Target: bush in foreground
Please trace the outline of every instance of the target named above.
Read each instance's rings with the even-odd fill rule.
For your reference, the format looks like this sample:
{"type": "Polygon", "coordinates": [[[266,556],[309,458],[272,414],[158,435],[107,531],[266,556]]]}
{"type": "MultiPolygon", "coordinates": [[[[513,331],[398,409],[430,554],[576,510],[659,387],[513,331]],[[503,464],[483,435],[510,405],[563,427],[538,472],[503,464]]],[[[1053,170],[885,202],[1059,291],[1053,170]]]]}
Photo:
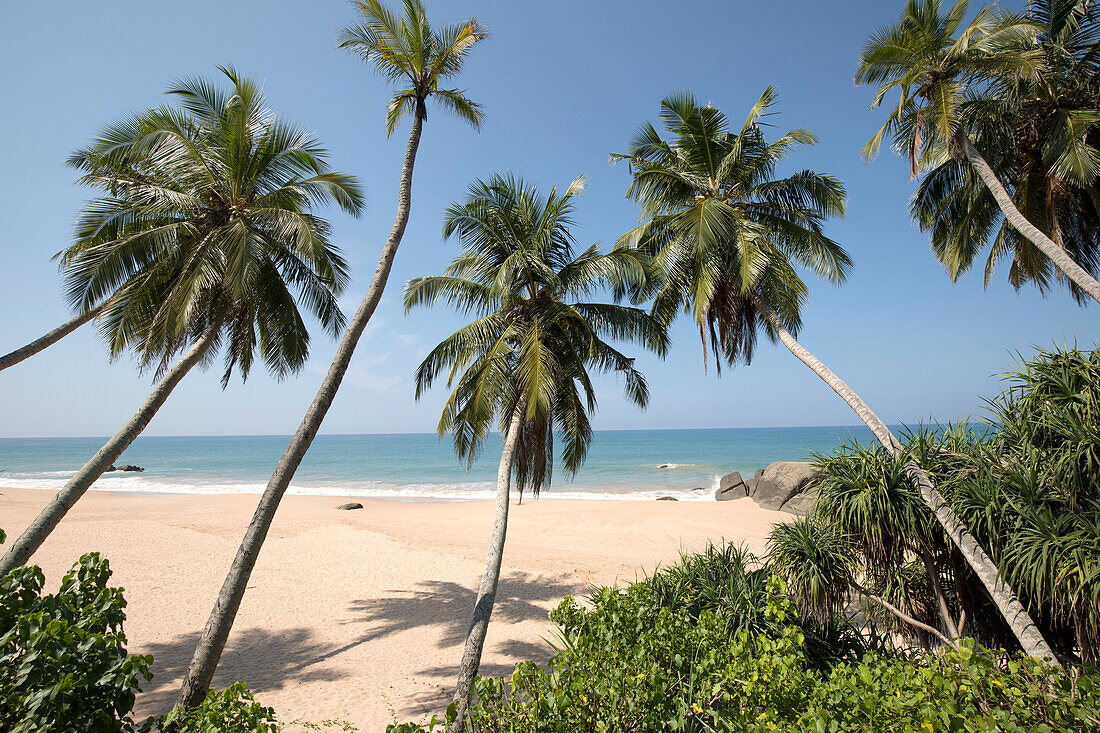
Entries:
{"type": "MultiPolygon", "coordinates": [[[[809,731],[821,733],[852,731],[1087,731],[1100,727],[1100,676],[1075,669],[1063,671],[1030,659],[1005,659],[964,642],[961,648],[906,657],[875,644],[856,658],[838,653],[834,664],[823,666],[808,647],[804,622],[793,607],[782,579],[767,575],[759,622],[730,635],[733,622],[729,600],[707,590],[682,608],[653,603],[652,579],[626,589],[603,588],[590,597],[590,608],[568,598],[550,614],[560,631],[561,645],[544,669],[529,661],[519,664],[509,679],[479,678],[466,730],[497,733],[533,733],[537,731],[809,731]]],[[[412,733],[426,728],[408,723],[388,728],[391,733],[412,733]]]]}
{"type": "Polygon", "coordinates": [[[127,655],[122,627],[125,620],[123,590],[106,585],[111,573],[106,560],[94,553],[82,556],[63,580],[57,594],[43,594],[44,576],[38,567],[20,567],[0,579],[0,729],[9,733],[71,733],[134,730],[130,714],[142,681],[150,679],[151,656],[127,655]]]}

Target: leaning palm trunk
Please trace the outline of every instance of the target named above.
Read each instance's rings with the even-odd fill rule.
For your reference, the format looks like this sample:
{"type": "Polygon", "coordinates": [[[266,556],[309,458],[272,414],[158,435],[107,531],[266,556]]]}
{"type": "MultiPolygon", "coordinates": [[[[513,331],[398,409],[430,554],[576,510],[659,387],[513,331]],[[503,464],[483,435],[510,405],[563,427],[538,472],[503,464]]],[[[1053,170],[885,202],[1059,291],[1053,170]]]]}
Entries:
{"type": "Polygon", "coordinates": [[[270,478],[200,638],[175,706],[195,707],[204,699],[244,595],[247,583],[282,497],[312,442],[336,395],[352,357],[355,348],[381,297],[409,217],[413,168],[423,122],[422,109],[418,109],[413,121],[399,185],[398,212],[367,293],[347,327],[328,371],[313,401],[270,478]]]}
{"type": "Polygon", "coordinates": [[[220,328],[220,321],[208,327],[199,339],[163,377],[133,416],[66,484],[11,546],[0,561],[0,577],[19,566],[25,564],[71,508],[146,427],[184,376],[203,359],[216,339],[220,328]]]}
{"type": "Polygon", "coordinates": [[[10,367],[38,353],[57,342],[62,338],[94,318],[105,308],[106,304],[102,304],[75,317],[41,337],[20,348],[0,357],[0,371],[10,367]]]}
{"type": "MultiPolygon", "coordinates": [[[[1057,658],[1012,590],[1002,579],[995,564],[960,521],[924,471],[914,462],[910,461],[905,467],[906,474],[972,569],[984,586],[1024,651],[1029,655],[1040,658],[1048,658],[1055,664],[1059,664],[1057,658]]],[[[896,455],[902,446],[885,424],[853,390],[819,360],[798,343],[783,326],[776,314],[758,301],[757,307],[784,345],[801,361],[811,369],[843,399],[869,428],[890,454],[896,455]]]]}
{"type": "Polygon", "coordinates": [[[498,471],[495,513],[486,562],[463,652],[454,699],[457,716],[450,733],[461,733],[464,727],[467,707],[473,682],[478,672],[488,626],[495,601],[506,537],[509,508],[510,480],[515,450],[523,417],[523,404],[516,406],[509,426],[498,471]]]}
{"type": "Polygon", "coordinates": [[[1100,283],[1072,259],[1067,252],[1025,218],[1016,206],[1007,191],[985,159],[972,143],[965,133],[959,132],[958,139],[967,159],[995,199],[1009,224],[1038,248],[1054,265],[1061,272],[1093,299],[1100,303],[1100,283]]]}

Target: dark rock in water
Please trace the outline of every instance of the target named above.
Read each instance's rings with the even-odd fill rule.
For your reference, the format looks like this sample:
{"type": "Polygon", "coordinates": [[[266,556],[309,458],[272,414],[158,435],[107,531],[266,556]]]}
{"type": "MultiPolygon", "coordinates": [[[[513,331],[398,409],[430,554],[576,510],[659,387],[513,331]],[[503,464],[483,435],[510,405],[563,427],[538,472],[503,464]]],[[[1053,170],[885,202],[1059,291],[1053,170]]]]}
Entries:
{"type": "Polygon", "coordinates": [[[668,496],[657,497],[656,501],[678,501],[678,499],[674,497],[668,496]]]}
{"type": "Polygon", "coordinates": [[[337,510],[351,510],[362,509],[363,505],[360,503],[346,503],[336,507],[337,510]]]}
{"type": "MultiPolygon", "coordinates": [[[[755,502],[763,508],[771,510],[781,510],[794,497],[805,489],[807,484],[817,473],[812,464],[807,462],[776,462],[766,467],[756,483],[752,496],[755,502]]],[[[801,500],[792,507],[797,507],[806,500],[801,500]]]]}
{"type": "Polygon", "coordinates": [[[120,471],[129,472],[144,472],[145,468],[134,465],[126,464],[124,465],[118,466],[116,470],[120,471]]]}
{"type": "Polygon", "coordinates": [[[111,472],[119,470],[113,465],[112,465],[107,469],[106,468],[105,472],[111,472]]]}
{"type": "Polygon", "coordinates": [[[656,468],[661,469],[670,469],[674,466],[671,464],[666,463],[664,464],[660,464],[656,466],[656,468]]]}
{"type": "Polygon", "coordinates": [[[747,488],[739,472],[734,471],[720,478],[719,487],[715,493],[715,499],[719,501],[725,501],[744,497],[748,495],[747,488]]]}

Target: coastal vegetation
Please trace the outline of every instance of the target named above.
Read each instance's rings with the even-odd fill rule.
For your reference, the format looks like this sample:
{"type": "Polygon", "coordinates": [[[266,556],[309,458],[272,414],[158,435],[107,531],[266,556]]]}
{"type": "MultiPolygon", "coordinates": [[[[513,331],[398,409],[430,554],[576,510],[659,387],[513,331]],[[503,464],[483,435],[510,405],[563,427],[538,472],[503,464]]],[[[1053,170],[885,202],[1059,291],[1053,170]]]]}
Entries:
{"type": "Polygon", "coordinates": [[[978,251],[993,239],[985,270],[987,285],[998,261],[1011,254],[1009,281],[1017,288],[1030,281],[1043,291],[1049,286],[1052,268],[1079,301],[1086,297],[1099,301],[1097,230],[1100,214],[1100,154],[1095,131],[1100,105],[1098,42],[1100,38],[1100,6],[1083,0],[1031,0],[1025,13],[1014,14],[991,5],[979,7],[967,23],[972,0],[958,0],[948,8],[939,0],[909,0],[897,24],[874,32],[865,45],[856,76],[857,84],[878,85],[875,108],[896,91],[899,98],[884,124],[862,152],[873,159],[887,136],[909,161],[912,177],[926,172],[912,205],[914,218],[932,237],[933,249],[953,280],[970,268],[978,251]]]}
{"type": "Polygon", "coordinates": [[[448,388],[454,385],[437,427],[440,435],[452,434],[456,454],[472,464],[495,422],[504,442],[497,478],[496,506],[486,562],[466,639],[454,699],[460,731],[473,680],[477,674],[497,591],[507,529],[512,475],[521,496],[526,489],[536,495],[552,478],[556,442],[563,469],[574,474],[584,462],[592,436],[588,413],[598,405],[590,372],[620,374],[628,400],[644,409],[648,399],[647,383],[631,359],[604,339],[638,343],[662,356],[669,343],[663,324],[638,307],[578,300],[604,290],[620,292],[644,286],[649,262],[639,252],[621,249],[603,254],[595,244],[576,254],[571,228],[576,198],[583,191],[584,179],[575,179],[564,191],[554,187],[544,194],[535,186],[512,176],[497,175],[471,183],[466,201],[450,205],[445,216],[444,237],[458,236],[465,248],[442,275],[418,278],[405,285],[405,310],[444,301],[462,312],[479,316],[431,350],[416,372],[417,399],[446,371],[448,388]]]}
{"type": "Polygon", "coordinates": [[[133,350],[143,368],[152,368],[160,380],[129,421],[84,464],[0,558],[0,576],[26,563],[75,503],[141,433],[187,372],[224,352],[223,388],[235,369],[246,379],[257,357],[279,379],[299,371],[307,359],[310,340],[301,305],[331,334],[346,322],[335,300],[348,278],[346,261],[329,238],[329,223],[310,212],[315,205],[334,203],[353,215],[362,208],[362,195],[355,178],[328,169],[326,152],[309,132],[280,120],[265,102],[259,85],[229,68],[222,68],[231,90],[200,78],[178,81],[169,91],[179,106],[161,106],[123,119],[105,128],[91,145],[76,152],[68,162],[83,173],[81,182],[104,193],[87,204],[77,223],[76,242],[59,255],[70,301],[82,309],[105,303],[99,316],[112,358],[133,350]]]}
{"type": "Polygon", "coordinates": [[[1096,462],[1100,454],[1100,350],[1043,349],[1004,376],[1007,388],[990,402],[991,416],[986,431],[965,424],[913,432],[899,455],[854,444],[817,459],[822,472],[814,514],[773,531],[771,558],[788,581],[801,608],[810,613],[832,613],[858,596],[873,600],[871,613],[890,615],[910,629],[890,627],[928,643],[927,634],[953,647],[964,634],[992,647],[1014,648],[1012,635],[989,609],[986,595],[943,535],[903,474],[904,461],[915,460],[933,476],[951,507],[996,562],[1003,577],[1016,589],[1039,629],[1060,659],[1073,664],[1100,662],[1100,480],[1096,462]]]}
{"type": "MultiPolygon", "coordinates": [[[[1054,347],[1021,356],[988,406],[989,420],[892,432],[855,391],[798,341],[809,298],[805,272],[842,286],[855,263],[825,227],[846,214],[847,192],[839,178],[812,170],[779,174],[816,136],[802,127],[768,139],[778,92],[768,86],[739,126],[686,91],[660,101],[661,126],[644,123],[622,154],[631,179],[626,194],[643,216],[610,250],[576,246],[573,217],[585,178],[546,191],[518,176],[498,174],[477,181],[444,214],[443,236],[463,246],[444,273],[411,279],[401,294],[405,311],[444,304],[472,319],[429,351],[415,374],[417,400],[443,378],[449,393],[436,429],[469,467],[498,429],[502,443],[492,530],[450,706],[439,718],[391,725],[390,732],[447,731],[1089,731],[1100,724],[1100,348],[1054,347]],[[682,313],[700,330],[705,370],[751,364],[760,333],[782,344],[845,401],[879,440],[815,456],[814,509],[808,516],[774,525],[761,558],[734,543],[713,544],[633,583],[566,598],[549,614],[557,633],[548,663],[521,662],[509,677],[478,676],[500,580],[513,489],[537,495],[551,484],[555,464],[574,475],[588,457],[598,375],[616,376],[633,406],[646,407],[650,388],[618,341],[666,356],[670,327],[682,313]]],[[[405,0],[396,14],[378,0],[356,0],[359,21],[341,30],[337,42],[396,88],[384,113],[387,138],[410,121],[394,220],[362,302],[349,320],[336,303],[351,274],[320,207],[360,214],[364,196],[355,178],[331,170],[319,140],[273,113],[256,82],[221,66],[230,88],[199,78],[175,82],[170,103],[121,119],[69,159],[84,184],[101,192],[80,214],[73,244],[57,255],[74,319],[0,360],[1,371],[95,319],[113,360],[130,351],[157,382],[137,412],[65,485],[0,558],[0,730],[276,733],[282,724],[241,682],[211,691],[212,680],[279,505],[337,395],[362,335],[380,303],[410,216],[413,172],[429,103],[480,129],[483,109],[450,83],[488,32],[476,19],[436,28],[421,0],[405,0]],[[260,362],[279,379],[301,371],[312,344],[303,310],[340,343],[314,397],[268,481],[201,633],[172,710],[140,723],[133,718],[136,696],[151,677],[152,657],[127,654],[123,589],[111,587],[108,561],[93,552],[80,558],[52,594],[31,557],[76,502],[142,432],[185,375],[223,355],[222,387],[260,362]]],[[[907,0],[900,20],[868,38],[856,74],[856,83],[878,87],[873,108],[899,97],[863,155],[872,159],[889,139],[919,180],[910,211],[953,281],[987,248],[986,283],[1006,257],[1012,286],[1061,284],[1081,305],[1100,300],[1100,5],[1092,0],[1034,0],[1019,14],[962,0],[907,0]]]]}
{"type": "MultiPolygon", "coordinates": [[[[662,116],[671,139],[662,139],[652,124],[643,126],[632,141],[629,153],[612,156],[629,161],[633,179],[627,194],[641,205],[645,221],[622,238],[620,244],[649,254],[659,275],[634,297],[653,298],[652,313],[668,324],[681,310],[692,317],[704,337],[708,333],[718,370],[721,363],[751,362],[758,328],[763,326],[770,340],[779,340],[844,400],[890,453],[900,452],[900,443],[874,411],[842,380],[796,340],[808,289],[791,262],[797,263],[836,284],[842,284],[852,263],[844,249],[824,234],[823,226],[828,217],[844,215],[846,191],[837,178],[806,170],[781,179],[773,177],[777,164],[798,146],[817,142],[810,132],[798,127],[768,144],[759,122],[777,100],[774,88],[764,91],[737,133],[731,132],[726,118],[715,106],[699,106],[690,95],[675,95],[662,101],[662,116]]],[[[1052,657],[1051,651],[986,553],[967,531],[918,464],[908,460],[902,468],[982,582],[1024,648],[1036,657],[1052,657]]]]}
{"type": "MultiPolygon", "coordinates": [[[[1100,675],[1075,668],[1064,670],[1029,657],[988,650],[966,640],[956,648],[910,651],[893,644],[886,635],[866,635],[841,617],[828,632],[795,607],[780,576],[734,547],[712,547],[627,588],[598,588],[582,604],[568,597],[550,614],[558,630],[557,650],[545,667],[523,661],[507,679],[480,678],[475,686],[478,701],[469,709],[469,731],[505,732],[554,730],[765,731],[880,731],[884,730],[971,731],[1088,731],[1100,724],[1100,675]]],[[[389,733],[413,733],[440,729],[448,720],[390,725],[389,733]]]]}

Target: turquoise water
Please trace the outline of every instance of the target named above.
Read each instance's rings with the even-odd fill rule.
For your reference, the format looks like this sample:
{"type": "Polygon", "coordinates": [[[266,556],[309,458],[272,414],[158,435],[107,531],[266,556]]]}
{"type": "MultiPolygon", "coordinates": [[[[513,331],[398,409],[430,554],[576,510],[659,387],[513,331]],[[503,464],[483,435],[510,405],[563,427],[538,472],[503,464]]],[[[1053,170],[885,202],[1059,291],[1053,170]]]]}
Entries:
{"type": "MultiPolygon", "coordinates": [[[[826,452],[850,439],[871,442],[871,432],[862,427],[837,427],[616,431],[595,431],[587,462],[574,478],[559,469],[543,498],[650,498],[667,494],[682,499],[710,499],[717,477],[736,469],[749,478],[756,470],[778,460],[809,460],[809,451],[826,452]]],[[[292,483],[290,493],[391,498],[471,499],[491,497],[500,453],[499,436],[490,436],[478,461],[469,469],[455,457],[450,441],[441,441],[433,434],[395,434],[391,435],[321,435],[315,441],[292,483]]],[[[288,440],[287,436],[198,436],[194,437],[140,437],[116,463],[145,466],[145,473],[106,473],[93,488],[112,491],[187,493],[260,493],[288,440]]],[[[56,489],[103,444],[103,438],[46,438],[38,439],[0,439],[0,486],[56,489]]]]}

